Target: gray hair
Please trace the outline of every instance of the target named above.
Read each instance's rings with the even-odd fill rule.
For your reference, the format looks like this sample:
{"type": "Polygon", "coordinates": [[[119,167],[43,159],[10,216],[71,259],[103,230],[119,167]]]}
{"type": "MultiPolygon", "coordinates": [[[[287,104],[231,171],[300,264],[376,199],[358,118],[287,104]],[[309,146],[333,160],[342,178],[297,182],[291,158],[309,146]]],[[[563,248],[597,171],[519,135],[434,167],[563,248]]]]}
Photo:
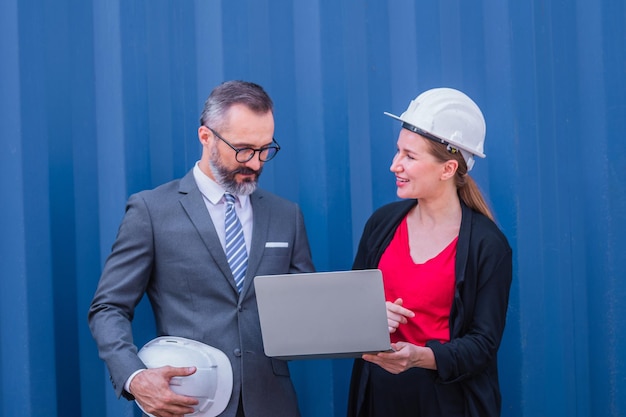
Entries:
{"type": "Polygon", "coordinates": [[[262,87],[252,82],[240,81],[228,81],[223,83],[214,89],[206,100],[200,119],[200,125],[208,126],[214,129],[220,129],[224,123],[227,111],[235,104],[243,104],[253,111],[260,114],[264,114],[273,110],[273,102],[269,96],[262,87]]]}

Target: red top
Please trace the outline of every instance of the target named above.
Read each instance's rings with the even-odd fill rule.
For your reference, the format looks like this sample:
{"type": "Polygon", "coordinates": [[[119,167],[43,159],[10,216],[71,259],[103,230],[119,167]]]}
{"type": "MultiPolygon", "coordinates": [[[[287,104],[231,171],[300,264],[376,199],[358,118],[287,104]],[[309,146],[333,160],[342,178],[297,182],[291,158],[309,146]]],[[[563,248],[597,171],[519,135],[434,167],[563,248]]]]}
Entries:
{"type": "Polygon", "coordinates": [[[403,307],[415,312],[415,317],[409,318],[407,324],[401,324],[395,333],[391,334],[391,342],[404,341],[423,346],[429,340],[436,340],[447,343],[450,339],[449,318],[454,295],[455,277],[455,260],[458,237],[454,238],[446,248],[436,256],[422,264],[415,264],[410,255],[407,221],[405,217],[399,226],[392,240],[382,256],[378,267],[382,271],[385,290],[386,300],[392,302],[399,298],[403,298],[403,307]]]}

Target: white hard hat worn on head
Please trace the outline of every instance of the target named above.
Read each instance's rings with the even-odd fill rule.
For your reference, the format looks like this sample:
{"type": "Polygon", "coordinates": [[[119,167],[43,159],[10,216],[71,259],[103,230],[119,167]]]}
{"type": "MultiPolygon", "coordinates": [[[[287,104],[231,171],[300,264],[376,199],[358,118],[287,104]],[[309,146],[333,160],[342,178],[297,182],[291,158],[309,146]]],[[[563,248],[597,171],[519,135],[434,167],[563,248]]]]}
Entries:
{"type": "Polygon", "coordinates": [[[480,108],[466,95],[460,91],[449,88],[435,88],[422,93],[412,100],[405,112],[398,116],[385,112],[384,114],[403,122],[402,127],[427,138],[447,145],[450,152],[460,151],[465,159],[469,171],[474,165],[474,155],[484,158],[483,148],[486,131],[486,124],[480,108]]]}
{"type": "MultiPolygon", "coordinates": [[[[215,417],[224,411],[231,397],[233,382],[232,368],[228,357],[220,350],[197,341],[179,337],[159,337],[145,344],[137,354],[148,368],[155,368],[164,366],[183,367],[196,367],[197,371],[192,375],[185,377],[175,377],[170,380],[170,388],[176,393],[197,398],[199,402],[193,414],[186,414],[186,416],[203,417],[215,417]]],[[[143,408],[137,403],[144,413],[143,408]]]]}

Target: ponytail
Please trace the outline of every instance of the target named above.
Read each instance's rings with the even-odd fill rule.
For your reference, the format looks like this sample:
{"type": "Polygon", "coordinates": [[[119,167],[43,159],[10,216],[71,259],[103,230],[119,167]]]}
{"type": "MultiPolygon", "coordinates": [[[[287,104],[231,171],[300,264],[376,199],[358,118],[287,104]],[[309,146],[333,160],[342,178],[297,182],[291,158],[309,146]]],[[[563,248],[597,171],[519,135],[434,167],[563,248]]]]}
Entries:
{"type": "Polygon", "coordinates": [[[457,160],[458,166],[455,176],[455,183],[459,197],[463,203],[472,209],[484,215],[494,222],[494,217],[481,192],[474,180],[468,173],[467,164],[461,152],[452,153],[448,151],[446,145],[431,140],[427,140],[432,155],[440,161],[444,162],[448,160],[457,160]]]}
{"type": "Polygon", "coordinates": [[[462,175],[462,183],[457,189],[459,197],[469,208],[479,212],[489,218],[490,220],[495,221],[493,215],[476,183],[469,174],[462,175]]]}

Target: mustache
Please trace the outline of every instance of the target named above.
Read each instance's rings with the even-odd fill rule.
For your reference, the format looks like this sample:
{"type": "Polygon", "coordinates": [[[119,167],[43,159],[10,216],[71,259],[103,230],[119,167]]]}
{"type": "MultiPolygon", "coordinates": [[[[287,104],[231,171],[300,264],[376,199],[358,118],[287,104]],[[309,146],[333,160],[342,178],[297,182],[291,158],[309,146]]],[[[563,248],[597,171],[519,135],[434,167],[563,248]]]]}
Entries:
{"type": "Polygon", "coordinates": [[[237,174],[248,175],[255,175],[259,176],[260,173],[261,172],[247,167],[241,167],[232,171],[231,174],[233,176],[237,174]]]}

